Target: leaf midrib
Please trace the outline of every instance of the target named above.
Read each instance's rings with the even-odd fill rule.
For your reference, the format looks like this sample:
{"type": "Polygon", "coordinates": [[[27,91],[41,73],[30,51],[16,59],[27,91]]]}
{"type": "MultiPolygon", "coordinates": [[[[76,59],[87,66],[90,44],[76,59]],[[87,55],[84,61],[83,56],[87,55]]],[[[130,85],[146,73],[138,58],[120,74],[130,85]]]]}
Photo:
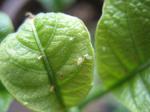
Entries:
{"type": "Polygon", "coordinates": [[[127,75],[127,77],[123,78],[124,79],[118,81],[108,88],[103,88],[103,91],[102,89],[95,91],[95,92],[94,94],[90,96],[78,105],[78,108],[81,109],[84,107],[90,102],[97,99],[98,98],[102,97],[107,94],[114,90],[115,90],[120,87],[126,83],[128,83],[128,82],[136,77],[142,72],[150,67],[150,60],[147,61],[147,62],[141,65],[140,65],[134,70],[127,75]]]}
{"type": "Polygon", "coordinates": [[[31,20],[32,29],[34,34],[34,38],[39,50],[40,50],[42,61],[43,59],[43,62],[45,69],[47,72],[48,77],[50,84],[50,85],[52,88],[52,92],[54,92],[54,95],[55,93],[57,99],[59,103],[62,108],[65,108],[65,105],[61,94],[59,86],[58,87],[56,76],[54,71],[53,70],[49,61],[46,53],[45,50],[42,45],[37,32],[36,28],[34,24],[34,19],[31,20]]]}

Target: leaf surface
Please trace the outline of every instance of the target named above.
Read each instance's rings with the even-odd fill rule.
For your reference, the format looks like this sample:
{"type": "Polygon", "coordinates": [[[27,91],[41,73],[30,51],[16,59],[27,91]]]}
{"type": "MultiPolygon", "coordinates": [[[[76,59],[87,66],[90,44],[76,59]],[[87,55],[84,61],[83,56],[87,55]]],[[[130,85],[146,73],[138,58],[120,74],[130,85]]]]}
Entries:
{"type": "Polygon", "coordinates": [[[30,18],[26,20],[16,33],[9,35],[2,43],[0,49],[0,76],[3,83],[9,91],[15,98],[26,106],[35,111],[40,112],[63,112],[65,107],[68,108],[77,105],[81,100],[85,98],[89,91],[91,87],[92,80],[93,62],[93,49],[90,42],[90,37],[88,32],[86,28],[82,22],[77,18],[60,13],[41,13],[31,19],[30,18]]]}
{"type": "Polygon", "coordinates": [[[10,19],[5,13],[1,12],[0,13],[0,42],[10,33],[12,33],[14,29],[12,23],[10,19]]]}
{"type": "MultiPolygon", "coordinates": [[[[10,33],[12,33],[14,28],[13,27],[12,23],[10,19],[7,15],[2,12],[0,12],[0,42],[10,33]]],[[[0,112],[6,112],[12,100],[12,98],[7,91],[3,86],[1,83],[1,80],[0,83],[0,112]]]]}
{"type": "Polygon", "coordinates": [[[9,106],[12,101],[12,98],[5,88],[3,86],[0,81],[0,112],[7,112],[9,106]]]}
{"type": "Polygon", "coordinates": [[[150,58],[150,12],[149,14],[150,6],[150,0],[106,0],[104,5],[103,14],[101,19],[98,24],[96,35],[96,47],[97,67],[98,71],[105,86],[108,88],[115,83],[123,79],[127,78],[124,84],[117,89],[114,93],[132,112],[149,112],[150,110],[150,67],[144,65],[148,65],[150,58]],[[142,71],[137,70],[142,67],[142,71]],[[132,77],[127,76],[132,74],[132,77]]]}

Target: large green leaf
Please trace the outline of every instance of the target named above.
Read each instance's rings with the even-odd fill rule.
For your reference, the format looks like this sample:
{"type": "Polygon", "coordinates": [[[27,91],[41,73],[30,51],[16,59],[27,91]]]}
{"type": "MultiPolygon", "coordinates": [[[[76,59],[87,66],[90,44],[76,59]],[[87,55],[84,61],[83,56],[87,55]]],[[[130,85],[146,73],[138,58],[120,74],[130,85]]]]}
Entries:
{"type": "Polygon", "coordinates": [[[0,13],[0,43],[2,40],[3,39],[10,33],[12,33],[14,28],[13,27],[12,23],[10,19],[5,13],[1,12],[0,13]]]}
{"type": "MultiPolygon", "coordinates": [[[[150,6],[150,0],[106,0],[105,3],[102,17],[98,25],[96,35],[96,47],[97,67],[98,71],[105,86],[108,88],[119,81],[123,79],[125,83],[121,86],[115,91],[116,96],[133,112],[150,112],[150,68],[148,63],[150,62],[150,12],[149,14],[150,6]]],[[[122,83],[117,83],[120,84],[122,83]]]]}
{"type": "Polygon", "coordinates": [[[6,90],[1,83],[0,81],[0,112],[7,112],[9,106],[12,100],[12,98],[8,92],[6,90]]]}
{"type": "MultiPolygon", "coordinates": [[[[9,33],[13,32],[13,27],[12,23],[10,19],[7,15],[2,12],[0,12],[0,43],[9,33]]],[[[9,94],[6,90],[1,83],[1,80],[0,83],[0,112],[6,112],[12,100],[11,96],[9,94]]]]}
{"type": "Polygon", "coordinates": [[[68,108],[77,105],[80,101],[84,99],[88,93],[91,87],[92,80],[93,62],[93,49],[91,45],[90,40],[89,34],[86,28],[82,22],[77,18],[60,13],[41,13],[36,16],[32,18],[27,19],[17,32],[8,36],[2,43],[0,49],[0,75],[2,82],[9,91],[18,101],[22,103],[26,106],[38,112],[62,112],[65,107],[68,108]]]}

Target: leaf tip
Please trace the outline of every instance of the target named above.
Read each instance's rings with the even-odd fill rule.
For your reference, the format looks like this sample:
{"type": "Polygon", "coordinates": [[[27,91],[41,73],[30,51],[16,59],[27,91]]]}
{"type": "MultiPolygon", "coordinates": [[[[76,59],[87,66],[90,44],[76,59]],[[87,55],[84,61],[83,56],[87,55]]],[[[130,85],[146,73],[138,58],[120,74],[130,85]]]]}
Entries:
{"type": "Polygon", "coordinates": [[[26,12],[25,15],[27,18],[32,19],[34,18],[34,15],[30,12],[26,12]]]}

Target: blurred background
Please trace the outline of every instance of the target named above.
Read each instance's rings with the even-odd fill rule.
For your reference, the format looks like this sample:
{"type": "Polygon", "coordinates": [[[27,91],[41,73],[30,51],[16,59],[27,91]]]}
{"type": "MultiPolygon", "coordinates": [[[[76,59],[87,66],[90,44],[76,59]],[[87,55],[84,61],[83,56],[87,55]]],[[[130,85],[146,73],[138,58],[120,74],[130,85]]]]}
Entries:
{"type": "MultiPolygon", "coordinates": [[[[36,14],[40,12],[61,12],[74,16],[78,17],[83,20],[86,25],[90,31],[93,45],[94,45],[94,36],[96,25],[101,15],[102,11],[103,0],[0,0],[0,11],[2,11],[9,15],[9,16],[12,20],[16,31],[20,25],[24,21],[26,17],[25,14],[28,12],[32,12],[30,13],[36,14]]],[[[87,106],[83,111],[84,112],[129,112],[125,107],[118,102],[117,101],[110,93],[109,95],[107,95],[101,99],[98,99],[87,106]]],[[[8,112],[31,112],[31,111],[27,109],[20,104],[16,101],[14,100],[11,104],[9,108],[8,112]]],[[[93,87],[92,91],[98,87],[100,83],[101,84],[99,79],[96,74],[94,74],[95,76],[94,89],[93,87]]]]}

